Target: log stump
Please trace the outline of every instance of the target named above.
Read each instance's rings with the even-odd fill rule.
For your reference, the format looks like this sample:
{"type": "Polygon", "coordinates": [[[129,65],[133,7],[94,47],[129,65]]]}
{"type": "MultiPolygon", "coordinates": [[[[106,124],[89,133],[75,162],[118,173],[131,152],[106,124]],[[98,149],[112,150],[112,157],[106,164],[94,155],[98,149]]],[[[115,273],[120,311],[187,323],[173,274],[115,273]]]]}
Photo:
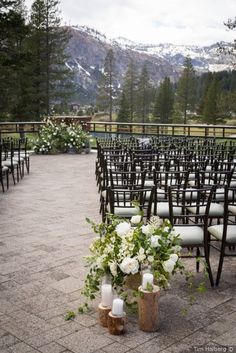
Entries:
{"type": "Polygon", "coordinates": [[[110,334],[115,335],[120,335],[124,333],[125,332],[126,314],[124,313],[122,317],[118,316],[113,316],[111,310],[108,315],[108,329],[110,334]]]}
{"type": "Polygon", "coordinates": [[[160,323],[159,316],[159,307],[158,302],[160,294],[160,288],[154,284],[152,292],[144,290],[143,290],[141,286],[139,288],[139,292],[138,307],[139,327],[142,331],[149,332],[154,332],[158,330],[159,328],[160,323]]]}
{"type": "Polygon", "coordinates": [[[104,327],[108,327],[108,315],[111,310],[111,308],[110,307],[106,307],[102,306],[101,302],[98,307],[98,312],[99,320],[100,324],[104,327]]]}

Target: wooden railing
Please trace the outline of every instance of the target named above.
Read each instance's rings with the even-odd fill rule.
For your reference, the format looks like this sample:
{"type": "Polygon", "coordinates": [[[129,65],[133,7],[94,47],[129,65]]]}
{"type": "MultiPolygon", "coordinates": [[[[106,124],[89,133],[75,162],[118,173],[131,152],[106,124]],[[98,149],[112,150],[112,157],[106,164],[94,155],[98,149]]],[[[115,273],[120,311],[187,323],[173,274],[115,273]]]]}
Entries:
{"type": "MultiPolygon", "coordinates": [[[[81,122],[85,129],[95,136],[119,136],[126,135],[149,136],[153,135],[156,136],[179,136],[200,137],[236,139],[236,126],[224,125],[202,125],[194,124],[196,125],[173,124],[134,123],[104,122],[93,121],[89,122],[81,122]]],[[[38,133],[44,122],[0,122],[0,134],[8,134],[17,133],[21,134],[30,133],[38,133]]]]}

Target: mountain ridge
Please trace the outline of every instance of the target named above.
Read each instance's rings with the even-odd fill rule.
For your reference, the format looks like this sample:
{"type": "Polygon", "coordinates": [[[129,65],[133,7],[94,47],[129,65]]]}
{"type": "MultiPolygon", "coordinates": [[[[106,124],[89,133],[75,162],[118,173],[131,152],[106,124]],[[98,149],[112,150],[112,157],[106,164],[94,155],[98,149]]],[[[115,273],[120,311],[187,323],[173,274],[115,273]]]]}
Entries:
{"type": "MultiPolygon", "coordinates": [[[[85,26],[71,26],[67,28],[71,35],[67,50],[69,58],[67,65],[74,72],[77,91],[75,98],[84,103],[94,103],[96,98],[96,94],[104,64],[105,57],[108,49],[113,49],[114,55],[114,91],[118,94],[124,78],[130,59],[132,58],[139,73],[144,64],[147,66],[152,84],[158,86],[165,76],[169,76],[172,82],[176,82],[181,74],[185,57],[190,55],[194,68],[198,74],[209,71],[216,71],[231,70],[231,65],[229,59],[217,51],[219,46],[216,42],[208,46],[186,45],[177,45],[169,43],[151,44],[136,43],[124,37],[109,38],[104,34],[95,29],[85,26]]],[[[223,44],[231,46],[228,42],[223,44]]]]}

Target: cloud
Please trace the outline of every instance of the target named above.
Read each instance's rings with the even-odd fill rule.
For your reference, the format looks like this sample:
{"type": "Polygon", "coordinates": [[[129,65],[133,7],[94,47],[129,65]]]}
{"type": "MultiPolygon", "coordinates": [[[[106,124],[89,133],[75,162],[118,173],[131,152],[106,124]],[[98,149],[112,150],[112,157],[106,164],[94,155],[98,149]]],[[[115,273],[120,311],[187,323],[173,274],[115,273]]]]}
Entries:
{"type": "MultiPolygon", "coordinates": [[[[227,41],[232,41],[236,35],[231,31],[227,31],[223,23],[235,16],[235,0],[161,0],[74,0],[62,0],[60,5],[63,22],[72,25],[85,25],[90,26],[102,32],[111,38],[115,37],[122,36],[135,41],[147,43],[157,43],[170,42],[176,44],[193,44],[208,45],[222,40],[227,41]]],[[[33,0],[25,0],[29,3],[33,0]]]]}

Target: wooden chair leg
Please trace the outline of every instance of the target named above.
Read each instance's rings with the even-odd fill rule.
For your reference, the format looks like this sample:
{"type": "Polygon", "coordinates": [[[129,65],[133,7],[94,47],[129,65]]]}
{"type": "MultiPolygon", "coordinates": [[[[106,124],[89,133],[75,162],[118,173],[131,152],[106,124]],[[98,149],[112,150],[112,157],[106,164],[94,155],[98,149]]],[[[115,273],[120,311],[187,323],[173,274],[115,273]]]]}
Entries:
{"type": "Polygon", "coordinates": [[[222,245],[221,249],[219,262],[217,274],[216,281],[216,286],[220,285],[219,284],[222,271],[224,258],[225,250],[225,245],[222,245]]]}

